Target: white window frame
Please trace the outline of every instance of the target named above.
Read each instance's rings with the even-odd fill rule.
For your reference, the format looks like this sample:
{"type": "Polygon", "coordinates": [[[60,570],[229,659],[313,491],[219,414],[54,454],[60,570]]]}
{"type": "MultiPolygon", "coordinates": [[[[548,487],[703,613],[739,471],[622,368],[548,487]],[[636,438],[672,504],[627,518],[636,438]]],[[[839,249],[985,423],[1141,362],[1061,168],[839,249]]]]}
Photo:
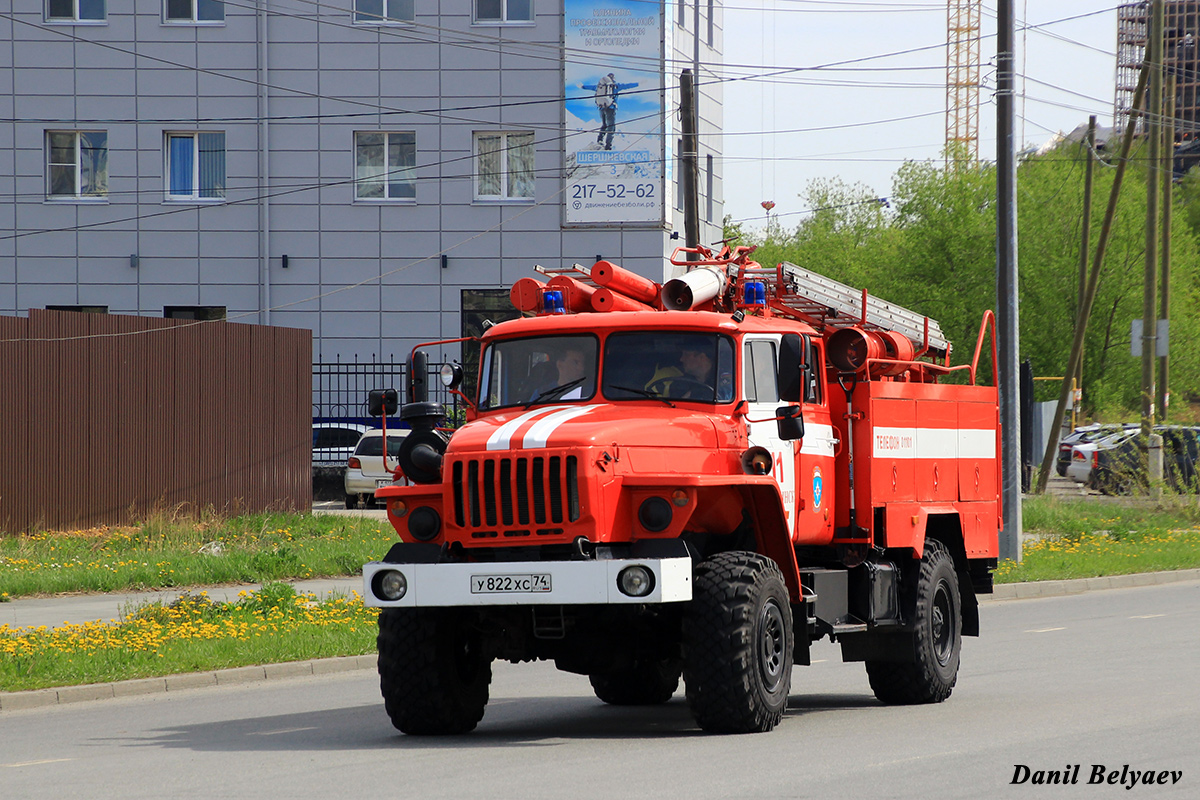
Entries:
{"type": "Polygon", "coordinates": [[[58,130],[45,130],[46,200],[53,202],[108,202],[108,163],[107,130],[58,130]],[[83,193],[83,172],[82,143],[83,134],[103,133],[105,137],[105,167],[102,191],[83,193]],[[61,162],[52,162],[54,148],[50,138],[55,135],[70,135],[72,139],[73,163],[61,162]],[[52,192],[54,167],[69,166],[73,168],[73,178],[74,192],[70,194],[52,192]]]}
{"type": "Polygon", "coordinates": [[[50,24],[93,25],[107,25],[107,0],[99,0],[102,7],[102,15],[98,18],[81,18],[80,13],[80,6],[81,0],[70,0],[72,7],[72,16],[52,16],[51,9],[51,0],[44,0],[45,21],[50,24]]]}
{"type": "Polygon", "coordinates": [[[368,12],[359,10],[360,0],[354,0],[352,10],[352,23],[359,25],[405,25],[415,22],[415,12],[416,0],[379,0],[382,8],[382,16],[378,17],[370,16],[368,12]],[[404,3],[410,3],[410,16],[400,16],[404,9],[398,9],[398,13],[392,14],[393,5],[400,6],[404,3]],[[361,13],[366,18],[360,18],[361,13]]]}
{"type": "Polygon", "coordinates": [[[536,197],[536,142],[532,131],[505,131],[490,130],[486,131],[475,131],[472,136],[474,198],[477,202],[532,203],[536,197]],[[509,137],[529,136],[530,182],[532,189],[531,195],[510,195],[509,190],[510,163],[508,156],[511,147],[508,143],[509,137]],[[501,160],[501,167],[499,173],[500,194],[485,194],[481,192],[481,180],[482,176],[480,142],[484,137],[501,137],[503,141],[498,151],[504,156],[501,160]]]}
{"type": "Polygon", "coordinates": [[[354,136],[354,168],[355,202],[388,203],[415,203],[417,186],[416,169],[416,133],[412,131],[355,131],[354,136]],[[384,160],[383,171],[380,175],[383,187],[383,196],[364,196],[360,194],[362,187],[373,182],[359,177],[359,138],[368,135],[383,135],[384,160]],[[394,166],[386,163],[390,149],[392,136],[412,136],[413,162],[412,167],[394,166]],[[412,184],[412,196],[390,196],[391,182],[388,177],[393,171],[409,173],[409,180],[404,182],[412,184]]]}
{"type": "Polygon", "coordinates": [[[189,18],[169,16],[169,7],[172,0],[162,0],[162,20],[164,25],[198,26],[221,26],[226,24],[225,9],[225,3],[221,0],[212,0],[221,6],[222,14],[220,19],[199,19],[200,7],[201,0],[188,0],[191,6],[191,13],[189,18]]]}
{"type": "Polygon", "coordinates": [[[534,6],[535,0],[527,0],[529,4],[529,17],[525,19],[509,19],[509,0],[497,0],[500,4],[500,16],[496,18],[482,18],[479,14],[479,0],[472,0],[472,24],[479,25],[496,25],[531,26],[535,24],[536,16],[536,11],[534,6]]]}
{"type": "Polygon", "coordinates": [[[218,204],[226,202],[228,175],[228,150],[225,144],[225,131],[165,131],[163,136],[164,196],[166,202],[172,202],[196,204],[218,204]],[[201,186],[199,140],[201,135],[220,134],[222,138],[222,164],[224,168],[218,196],[205,196],[201,186]],[[190,138],[192,141],[191,194],[177,194],[172,192],[171,140],[177,138],[190,138]]]}

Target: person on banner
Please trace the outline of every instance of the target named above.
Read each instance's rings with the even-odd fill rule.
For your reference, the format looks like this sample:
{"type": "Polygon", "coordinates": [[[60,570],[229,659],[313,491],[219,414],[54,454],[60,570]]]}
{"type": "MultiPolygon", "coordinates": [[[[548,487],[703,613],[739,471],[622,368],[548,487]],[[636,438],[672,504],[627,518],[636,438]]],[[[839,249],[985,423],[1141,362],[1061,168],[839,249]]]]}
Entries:
{"type": "Polygon", "coordinates": [[[639,83],[618,83],[615,78],[615,74],[611,72],[597,80],[597,84],[582,84],[581,88],[594,91],[594,100],[600,116],[601,125],[598,135],[597,144],[602,144],[604,150],[611,150],[616,128],[616,115],[619,95],[621,91],[637,87],[639,83]]]}

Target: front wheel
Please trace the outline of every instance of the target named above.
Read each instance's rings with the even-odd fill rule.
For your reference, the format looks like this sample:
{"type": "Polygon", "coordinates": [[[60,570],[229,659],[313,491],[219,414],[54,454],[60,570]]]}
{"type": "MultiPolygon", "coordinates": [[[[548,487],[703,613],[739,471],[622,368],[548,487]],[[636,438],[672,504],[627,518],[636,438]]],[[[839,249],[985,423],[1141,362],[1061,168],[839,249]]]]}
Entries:
{"type": "Polygon", "coordinates": [[[909,705],[941,702],[949,697],[956,682],[961,650],[961,599],[957,575],[951,555],[942,543],[932,539],[926,541],[918,581],[912,645],[913,662],[867,661],[866,667],[871,687],[877,698],[884,703],[909,705]]]}
{"type": "Polygon", "coordinates": [[[683,619],[684,675],[688,703],[699,726],[706,731],[720,733],[745,733],[770,731],[781,721],[787,704],[793,663],[792,607],[782,574],[773,560],[750,551],[723,552],[698,565],[693,583],[693,597],[683,619]]]}
{"type": "Polygon", "coordinates": [[[456,609],[393,609],[383,609],[379,615],[378,668],[386,711],[394,726],[405,734],[464,734],[474,729],[483,716],[488,701],[492,660],[483,653],[477,632],[472,629],[463,612],[456,609]]]}

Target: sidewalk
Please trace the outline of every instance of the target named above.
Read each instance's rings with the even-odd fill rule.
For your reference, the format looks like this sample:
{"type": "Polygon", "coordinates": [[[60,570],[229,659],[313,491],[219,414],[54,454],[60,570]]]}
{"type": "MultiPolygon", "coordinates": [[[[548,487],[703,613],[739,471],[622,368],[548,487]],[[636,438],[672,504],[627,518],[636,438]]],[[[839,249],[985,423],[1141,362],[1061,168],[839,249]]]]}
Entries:
{"type": "MultiPolygon", "coordinates": [[[[260,588],[260,584],[239,585],[166,590],[138,593],[67,595],[41,598],[17,599],[0,604],[0,625],[6,624],[12,627],[57,627],[68,623],[79,624],[100,620],[104,621],[120,619],[124,610],[139,607],[156,601],[169,604],[186,592],[194,595],[206,590],[209,600],[232,602],[238,599],[239,592],[254,592],[260,588]]],[[[332,593],[347,595],[355,591],[362,594],[362,576],[289,582],[299,593],[314,593],[321,599],[332,593]]]]}

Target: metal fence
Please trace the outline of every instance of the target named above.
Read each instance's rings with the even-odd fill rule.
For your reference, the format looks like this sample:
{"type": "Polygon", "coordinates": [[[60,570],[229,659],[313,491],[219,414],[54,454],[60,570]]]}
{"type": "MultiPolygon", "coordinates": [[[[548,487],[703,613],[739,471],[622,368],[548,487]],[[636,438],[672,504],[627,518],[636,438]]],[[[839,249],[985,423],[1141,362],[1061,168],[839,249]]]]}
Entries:
{"type": "Polygon", "coordinates": [[[0,532],[19,532],[42,528],[70,529],[129,522],[159,509],[213,509],[220,512],[310,508],[311,504],[311,331],[240,324],[32,310],[28,318],[0,316],[0,532]]]}
{"type": "MultiPolygon", "coordinates": [[[[317,362],[312,365],[312,416],[314,422],[352,422],[377,426],[380,420],[367,414],[367,397],[370,390],[394,388],[398,391],[402,403],[408,399],[405,394],[406,362],[380,359],[360,360],[356,359],[348,361],[317,362]]],[[[437,378],[443,364],[430,364],[427,384],[431,400],[445,405],[450,420],[456,419],[460,399],[446,390],[437,378]]]]}

